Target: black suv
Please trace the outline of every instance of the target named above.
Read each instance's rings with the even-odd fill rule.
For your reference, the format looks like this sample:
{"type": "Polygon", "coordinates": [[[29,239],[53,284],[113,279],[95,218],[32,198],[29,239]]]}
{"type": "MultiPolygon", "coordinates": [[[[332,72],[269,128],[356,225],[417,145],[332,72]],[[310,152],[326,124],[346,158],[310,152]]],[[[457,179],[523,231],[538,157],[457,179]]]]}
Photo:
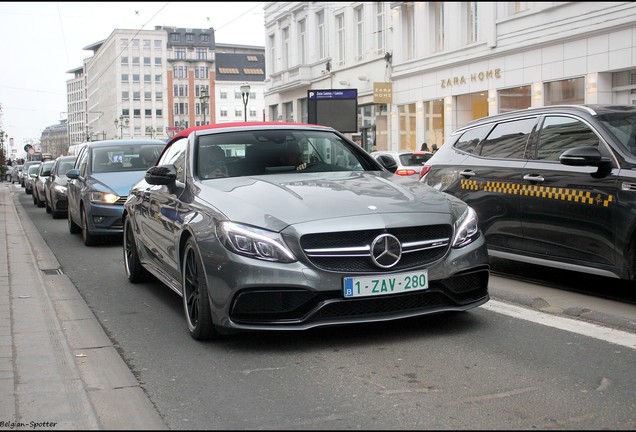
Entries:
{"type": "Polygon", "coordinates": [[[474,208],[478,215],[480,228],[485,235],[490,256],[629,280],[636,278],[636,106],[594,105],[562,105],[516,111],[477,120],[455,131],[421,170],[421,181],[461,199],[474,208]]]}

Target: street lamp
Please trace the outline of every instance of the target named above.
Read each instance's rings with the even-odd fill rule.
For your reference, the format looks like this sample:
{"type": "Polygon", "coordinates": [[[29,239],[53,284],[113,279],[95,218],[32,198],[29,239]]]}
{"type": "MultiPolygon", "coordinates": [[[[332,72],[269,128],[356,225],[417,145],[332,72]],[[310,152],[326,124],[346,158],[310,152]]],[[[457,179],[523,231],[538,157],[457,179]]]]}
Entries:
{"type": "Polygon", "coordinates": [[[209,96],[207,88],[203,88],[200,92],[200,96],[201,108],[203,112],[203,123],[205,126],[206,122],[206,112],[207,104],[209,100],[210,96],[209,96]]]}
{"type": "Polygon", "coordinates": [[[250,94],[250,85],[246,83],[240,86],[241,93],[244,106],[244,121],[247,122],[247,106],[250,94]]]}
{"type": "Polygon", "coordinates": [[[117,117],[114,121],[116,128],[119,127],[120,129],[120,139],[123,139],[123,129],[124,127],[128,128],[129,124],[129,118],[122,115],[121,114],[118,120],[117,117]]]}
{"type": "Polygon", "coordinates": [[[150,135],[151,139],[154,139],[155,137],[155,129],[153,127],[147,126],[145,129],[147,135],[150,135]]]}

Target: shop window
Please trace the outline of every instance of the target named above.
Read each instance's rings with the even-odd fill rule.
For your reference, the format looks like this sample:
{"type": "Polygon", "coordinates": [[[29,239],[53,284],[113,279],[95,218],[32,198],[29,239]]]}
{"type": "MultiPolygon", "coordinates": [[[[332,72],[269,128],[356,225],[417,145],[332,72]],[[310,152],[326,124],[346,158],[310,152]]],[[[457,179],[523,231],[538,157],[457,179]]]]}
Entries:
{"type": "Polygon", "coordinates": [[[526,109],[531,107],[531,86],[524,86],[507,89],[498,90],[498,107],[499,113],[504,113],[517,110],[526,109]]]}
{"type": "Polygon", "coordinates": [[[578,78],[575,78],[558,81],[550,82],[544,84],[544,93],[545,91],[544,102],[544,106],[564,104],[581,104],[585,103],[585,80],[583,76],[578,78]]]}

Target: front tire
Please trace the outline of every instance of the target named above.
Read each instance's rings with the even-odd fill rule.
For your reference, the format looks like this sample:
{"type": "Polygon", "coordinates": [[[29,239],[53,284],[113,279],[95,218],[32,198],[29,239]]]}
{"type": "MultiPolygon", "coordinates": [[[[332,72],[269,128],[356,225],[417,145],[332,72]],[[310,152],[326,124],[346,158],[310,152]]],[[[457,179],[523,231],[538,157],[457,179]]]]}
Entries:
{"type": "Polygon", "coordinates": [[[81,208],[80,212],[81,224],[82,235],[85,246],[92,246],[96,244],[96,237],[90,233],[85,209],[81,208]]]}
{"type": "Polygon", "coordinates": [[[135,241],[134,233],[128,216],[124,219],[123,236],[123,242],[124,264],[128,280],[133,283],[137,283],[146,281],[149,279],[150,273],[141,265],[135,241]]]}
{"type": "Polygon", "coordinates": [[[208,294],[208,289],[201,259],[194,240],[191,237],[186,243],[185,249],[183,254],[182,269],[182,291],[184,311],[188,329],[192,338],[199,340],[218,339],[220,335],[213,324],[208,294]]]}

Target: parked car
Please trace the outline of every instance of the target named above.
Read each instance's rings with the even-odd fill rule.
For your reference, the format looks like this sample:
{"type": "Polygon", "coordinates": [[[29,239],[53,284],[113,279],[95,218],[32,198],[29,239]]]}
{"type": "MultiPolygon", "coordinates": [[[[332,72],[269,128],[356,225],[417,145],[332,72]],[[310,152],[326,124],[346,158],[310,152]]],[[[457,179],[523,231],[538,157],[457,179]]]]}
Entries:
{"type": "Polygon", "coordinates": [[[237,331],[256,330],[302,330],[314,327],[390,320],[441,312],[469,310],[488,301],[489,264],[484,241],[478,229],[474,211],[463,202],[420,183],[419,179],[392,174],[360,147],[332,128],[292,122],[211,124],[182,131],[168,142],[157,164],[147,171],[144,178],[133,186],[124,205],[124,265],[129,282],[137,283],[153,275],[181,296],[188,330],[194,339],[211,339],[237,331]],[[335,159],[341,153],[353,158],[355,168],[337,165],[335,159]]]}
{"type": "Polygon", "coordinates": [[[28,161],[23,164],[22,174],[21,172],[20,181],[20,185],[24,188],[26,188],[26,179],[27,181],[29,167],[33,165],[38,165],[42,162],[40,161],[28,161]]]}
{"type": "Polygon", "coordinates": [[[395,164],[395,169],[391,168],[396,174],[403,176],[413,176],[418,177],[422,168],[423,164],[433,156],[433,152],[424,151],[401,150],[403,151],[377,151],[371,152],[371,156],[377,159],[382,158],[389,158],[386,163],[395,164]]]}
{"type": "Polygon", "coordinates": [[[45,183],[50,175],[54,160],[46,160],[40,165],[36,176],[34,180],[33,192],[32,192],[34,204],[40,207],[45,207],[45,183]]]}
{"type": "Polygon", "coordinates": [[[446,142],[426,164],[422,172],[422,181],[466,201],[478,213],[480,226],[485,235],[490,256],[505,259],[630,280],[636,279],[636,127],[636,106],[592,105],[571,105],[522,110],[477,120],[451,134],[446,142]]]}
{"type": "Polygon", "coordinates": [[[127,140],[110,140],[90,142],[80,150],[73,168],[66,173],[68,178],[67,191],[68,208],[67,217],[70,233],[82,233],[85,245],[90,246],[95,244],[100,236],[121,235],[123,226],[122,221],[123,204],[132,185],[144,176],[145,171],[155,161],[165,145],[163,141],[151,139],[131,139],[127,140]],[[148,153],[146,162],[142,159],[148,153]]]}
{"type": "Polygon", "coordinates": [[[25,194],[32,194],[33,192],[34,184],[41,162],[38,161],[29,165],[27,169],[27,174],[25,180],[25,194]]]}
{"type": "Polygon", "coordinates": [[[47,213],[50,213],[54,219],[62,217],[66,217],[68,206],[67,196],[66,192],[68,179],[65,173],[73,168],[76,156],[60,156],[54,160],[50,175],[44,183],[45,197],[45,205],[47,213]]]}

